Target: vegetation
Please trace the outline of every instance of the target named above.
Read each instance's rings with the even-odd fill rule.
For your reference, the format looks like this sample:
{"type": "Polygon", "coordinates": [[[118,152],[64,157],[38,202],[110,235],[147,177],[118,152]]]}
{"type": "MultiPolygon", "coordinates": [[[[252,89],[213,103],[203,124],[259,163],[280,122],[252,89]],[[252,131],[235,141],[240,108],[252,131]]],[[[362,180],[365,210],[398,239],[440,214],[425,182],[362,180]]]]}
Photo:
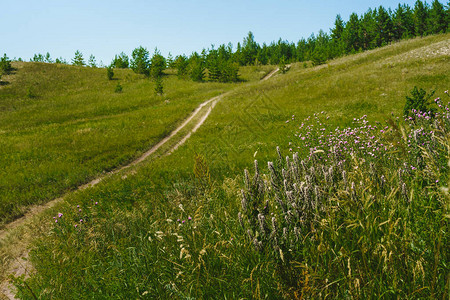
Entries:
{"type": "Polygon", "coordinates": [[[12,83],[0,87],[0,128],[2,156],[0,160],[0,227],[21,215],[33,204],[43,203],[55,198],[101,174],[130,161],[164,137],[200,103],[234,86],[212,83],[197,84],[180,80],[175,76],[167,75],[164,81],[165,88],[163,97],[153,95],[154,84],[129,70],[114,69],[114,78],[120,80],[120,85],[126,93],[115,93],[117,82],[106,78],[105,69],[89,68],[74,68],[70,66],[36,63],[24,63],[16,73],[12,83]]]}
{"type": "Polygon", "coordinates": [[[127,55],[123,52],[122,52],[118,55],[116,55],[111,64],[114,68],[128,68],[129,66],[129,59],[127,55]]]}
{"type": "Polygon", "coordinates": [[[143,74],[147,76],[149,76],[150,72],[150,64],[149,53],[147,49],[141,46],[140,47],[133,50],[132,54],[132,58],[130,63],[131,69],[135,72],[139,74],[143,74]]]}
{"type": "Polygon", "coordinates": [[[9,74],[12,70],[14,68],[12,68],[10,59],[8,58],[6,54],[4,54],[3,57],[0,58],[0,74],[9,74]]]}
{"type": "MultiPolygon", "coordinates": [[[[229,298],[371,298],[445,298],[448,294],[448,205],[448,116],[447,112],[448,56],[437,54],[449,38],[448,34],[407,41],[366,53],[330,61],[326,68],[303,68],[301,64],[293,64],[289,72],[272,80],[243,85],[223,97],[204,124],[188,142],[171,155],[146,162],[137,173],[108,178],[96,187],[73,194],[40,223],[50,227],[51,231],[36,241],[30,257],[36,270],[28,279],[16,279],[20,296],[50,298],[96,297],[151,298],[213,298],[219,294],[229,298]],[[417,112],[415,121],[401,118],[407,94],[416,85],[426,90],[435,89],[442,97],[431,104],[438,113],[433,121],[429,113],[417,112]],[[259,171],[241,172],[256,160],[260,161],[259,171]],[[276,145],[280,146],[279,154],[273,155],[276,145]],[[418,48],[422,56],[415,55],[418,48]]],[[[268,71],[262,66],[251,66],[252,74],[268,71]]],[[[248,78],[250,70],[243,68],[242,75],[248,78]]],[[[134,90],[128,87],[124,96],[134,90]]],[[[177,85],[187,82],[176,79],[177,85]]],[[[198,87],[214,83],[200,83],[198,87]]]]}
{"type": "Polygon", "coordinates": [[[72,65],[77,66],[84,66],[86,65],[84,60],[83,55],[79,50],[77,50],[73,59],[72,60],[72,65]]]}
{"type": "Polygon", "coordinates": [[[112,66],[110,66],[106,68],[107,74],[107,76],[108,80],[112,80],[114,75],[114,72],[112,66]]]}

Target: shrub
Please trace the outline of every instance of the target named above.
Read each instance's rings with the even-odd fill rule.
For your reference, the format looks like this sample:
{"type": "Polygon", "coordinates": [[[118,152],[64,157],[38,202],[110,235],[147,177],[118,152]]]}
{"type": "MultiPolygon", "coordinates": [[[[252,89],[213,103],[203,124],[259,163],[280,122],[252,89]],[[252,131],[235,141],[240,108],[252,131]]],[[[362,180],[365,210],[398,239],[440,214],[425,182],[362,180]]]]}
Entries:
{"type": "Polygon", "coordinates": [[[112,66],[110,66],[106,68],[107,74],[107,76],[108,80],[112,80],[114,75],[114,72],[112,66]]]}
{"type": "Polygon", "coordinates": [[[119,84],[121,83],[117,83],[116,87],[115,88],[115,93],[121,93],[123,89],[121,85],[119,84]]]}
{"type": "Polygon", "coordinates": [[[11,62],[9,58],[8,58],[6,54],[4,54],[4,56],[0,58],[0,71],[5,74],[9,74],[12,70],[11,62]]]}
{"type": "Polygon", "coordinates": [[[160,76],[156,77],[155,84],[155,94],[158,95],[162,95],[163,93],[163,85],[162,78],[163,77],[160,76]]]}
{"type": "Polygon", "coordinates": [[[75,66],[85,66],[85,62],[83,56],[83,54],[78,50],[77,50],[73,59],[72,60],[72,64],[75,66]]]}
{"type": "Polygon", "coordinates": [[[406,102],[404,107],[403,114],[407,117],[414,118],[414,115],[418,112],[426,113],[430,112],[432,116],[436,110],[432,106],[433,102],[431,100],[432,96],[434,95],[435,91],[431,91],[427,96],[427,92],[421,88],[419,89],[415,86],[410,92],[412,96],[406,96],[406,102]]]}

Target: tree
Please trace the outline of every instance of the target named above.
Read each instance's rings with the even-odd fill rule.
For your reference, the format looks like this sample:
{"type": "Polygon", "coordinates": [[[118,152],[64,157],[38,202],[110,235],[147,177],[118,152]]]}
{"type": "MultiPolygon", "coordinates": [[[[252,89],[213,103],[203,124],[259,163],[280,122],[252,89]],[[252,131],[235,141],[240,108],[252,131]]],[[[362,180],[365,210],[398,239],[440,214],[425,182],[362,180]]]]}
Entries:
{"type": "Polygon", "coordinates": [[[5,53],[4,56],[0,58],[0,74],[9,74],[13,69],[11,65],[11,61],[10,60],[5,53]]]}
{"type": "Polygon", "coordinates": [[[338,14],[336,17],[334,25],[336,26],[332,29],[332,31],[331,36],[333,40],[340,40],[345,27],[345,24],[340,15],[338,14]]]}
{"type": "Polygon", "coordinates": [[[162,56],[158,50],[159,49],[155,49],[155,51],[151,59],[151,72],[154,79],[155,77],[155,79],[162,76],[163,72],[166,68],[166,61],[164,57],[165,56],[162,56]]]}
{"type": "Polygon", "coordinates": [[[198,53],[194,52],[191,56],[189,60],[189,74],[190,78],[194,81],[199,82],[203,81],[205,74],[205,68],[202,60],[198,53]]]}
{"type": "Polygon", "coordinates": [[[380,6],[377,11],[376,17],[377,31],[375,39],[376,39],[376,43],[377,47],[388,44],[391,40],[392,29],[393,27],[392,21],[390,15],[386,9],[385,10],[383,6],[380,6]]]}
{"type": "Polygon", "coordinates": [[[376,33],[376,22],[375,18],[376,14],[376,10],[369,9],[361,18],[360,23],[361,23],[360,30],[361,48],[364,50],[373,49],[376,45],[375,39],[376,33]]]}
{"type": "Polygon", "coordinates": [[[244,38],[242,51],[243,61],[244,65],[249,65],[254,63],[259,45],[255,42],[253,33],[250,30],[246,38],[244,38]]]}
{"type": "Polygon", "coordinates": [[[345,43],[347,52],[354,52],[358,51],[361,47],[361,41],[359,33],[360,31],[360,22],[357,14],[353,12],[350,16],[349,20],[346,24],[345,29],[343,33],[343,39],[345,43]]]}
{"type": "Polygon", "coordinates": [[[415,4],[414,13],[414,19],[415,35],[418,36],[422,36],[426,34],[427,32],[427,21],[428,9],[426,5],[420,0],[417,0],[415,4]]]}
{"type": "Polygon", "coordinates": [[[177,72],[178,78],[182,78],[186,77],[189,63],[187,57],[184,55],[181,55],[177,56],[174,62],[174,65],[177,70],[177,72]]]}
{"type": "Polygon", "coordinates": [[[79,66],[84,66],[85,64],[84,60],[83,55],[79,50],[77,50],[73,59],[72,60],[72,65],[79,66]]]}
{"type": "Polygon", "coordinates": [[[132,58],[130,64],[134,72],[148,76],[150,75],[150,66],[149,53],[147,49],[141,46],[133,50],[132,54],[132,58]]]}
{"type": "Polygon", "coordinates": [[[174,68],[174,62],[175,62],[173,57],[171,53],[169,52],[167,59],[167,67],[170,68],[174,68]]]}
{"type": "Polygon", "coordinates": [[[91,54],[88,61],[88,65],[93,68],[96,68],[97,67],[96,62],[95,56],[91,54]]]}
{"type": "Polygon", "coordinates": [[[106,68],[107,74],[107,76],[108,80],[112,80],[114,75],[113,67],[111,66],[110,66],[106,68]]]}
{"type": "Polygon", "coordinates": [[[446,18],[446,13],[444,9],[444,7],[438,0],[434,0],[432,3],[431,10],[430,8],[429,18],[430,32],[435,34],[436,33],[442,33],[446,32],[448,24],[447,25],[446,18]]]}
{"type": "Polygon", "coordinates": [[[122,51],[119,55],[115,55],[115,56],[111,64],[113,67],[118,68],[122,68],[124,69],[129,67],[129,57],[123,52],[122,51]]]}
{"type": "Polygon", "coordinates": [[[155,94],[158,95],[163,95],[163,83],[162,78],[163,77],[159,76],[157,78],[156,76],[155,85],[155,94]]]}
{"type": "Polygon", "coordinates": [[[47,52],[45,56],[45,62],[49,63],[53,63],[53,60],[52,60],[49,52],[47,52]]]}
{"type": "Polygon", "coordinates": [[[31,61],[36,62],[44,62],[45,59],[43,55],[39,53],[38,54],[34,54],[33,59],[32,57],[31,61]]]}

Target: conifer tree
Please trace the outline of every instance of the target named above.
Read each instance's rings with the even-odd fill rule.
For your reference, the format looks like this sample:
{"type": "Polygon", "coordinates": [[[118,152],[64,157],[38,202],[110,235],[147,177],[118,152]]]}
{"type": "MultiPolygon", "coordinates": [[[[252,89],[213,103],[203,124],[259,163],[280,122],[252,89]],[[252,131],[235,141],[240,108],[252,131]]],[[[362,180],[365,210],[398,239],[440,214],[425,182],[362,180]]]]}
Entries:
{"type": "Polygon", "coordinates": [[[350,16],[349,20],[346,24],[345,29],[343,33],[343,39],[345,43],[346,49],[349,52],[357,52],[361,47],[361,41],[359,33],[360,33],[360,22],[357,14],[353,12],[350,16]]]}
{"type": "Polygon", "coordinates": [[[158,50],[159,49],[155,49],[155,51],[151,59],[151,71],[153,78],[157,79],[157,78],[162,76],[163,72],[166,68],[166,61],[164,57],[165,56],[162,56],[158,50]]]}
{"type": "Polygon", "coordinates": [[[141,46],[135,49],[134,49],[132,53],[132,57],[130,65],[134,72],[148,76],[150,75],[150,64],[149,53],[147,49],[141,46]]]}
{"type": "Polygon", "coordinates": [[[414,11],[414,19],[415,35],[418,36],[422,36],[426,34],[427,32],[427,21],[428,9],[426,5],[420,0],[417,0],[415,4],[414,11]]]}
{"type": "Polygon", "coordinates": [[[45,56],[45,62],[49,63],[53,63],[53,60],[52,60],[49,52],[47,52],[45,56]]]}
{"type": "Polygon", "coordinates": [[[177,74],[178,78],[182,78],[186,77],[189,63],[187,57],[184,55],[181,55],[177,56],[174,62],[174,65],[177,70],[177,74]]]}
{"type": "Polygon", "coordinates": [[[392,22],[390,15],[386,9],[382,6],[380,6],[377,11],[376,20],[377,27],[376,42],[377,47],[388,44],[391,40],[392,28],[393,27],[392,22]]]}
{"type": "Polygon", "coordinates": [[[446,32],[448,24],[447,25],[446,14],[444,7],[438,0],[433,0],[429,15],[429,23],[430,29],[429,27],[430,32],[435,34],[438,33],[442,33],[446,32]]]}
{"type": "Polygon", "coordinates": [[[6,52],[0,59],[0,74],[9,74],[13,69],[11,65],[11,60],[7,57],[6,52]]]}
{"type": "Polygon", "coordinates": [[[97,66],[95,56],[91,54],[88,61],[88,65],[93,68],[96,68],[97,66]]]}
{"type": "Polygon", "coordinates": [[[115,56],[111,64],[113,66],[116,68],[122,68],[124,69],[129,67],[129,57],[123,52],[122,51],[119,55],[115,55],[115,56]]]}
{"type": "Polygon", "coordinates": [[[84,66],[85,64],[84,60],[83,55],[79,50],[77,50],[73,59],[72,60],[72,64],[75,66],[84,66]]]}

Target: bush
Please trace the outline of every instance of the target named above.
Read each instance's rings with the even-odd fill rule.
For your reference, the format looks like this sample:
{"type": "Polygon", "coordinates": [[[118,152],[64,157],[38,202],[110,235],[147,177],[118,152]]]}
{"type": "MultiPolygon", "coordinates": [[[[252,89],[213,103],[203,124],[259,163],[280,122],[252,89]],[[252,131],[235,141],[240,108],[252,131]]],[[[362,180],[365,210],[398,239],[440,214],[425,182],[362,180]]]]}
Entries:
{"type": "Polygon", "coordinates": [[[115,88],[115,93],[121,93],[123,89],[121,85],[119,84],[121,83],[117,83],[116,87],[115,88]]]}
{"type": "Polygon", "coordinates": [[[155,94],[158,95],[162,95],[163,93],[163,84],[161,76],[158,76],[155,81],[155,94]]]}
{"type": "Polygon", "coordinates": [[[114,74],[112,66],[110,66],[106,68],[107,74],[107,76],[108,80],[112,80],[114,75],[114,74]]]}
{"type": "Polygon", "coordinates": [[[4,54],[4,56],[0,58],[0,69],[1,73],[5,74],[9,74],[12,70],[11,62],[9,58],[8,58],[6,54],[4,54]]]}
{"type": "Polygon", "coordinates": [[[404,116],[412,118],[415,118],[416,113],[429,113],[434,116],[436,109],[432,107],[433,103],[431,99],[435,92],[436,91],[431,91],[427,96],[427,92],[421,88],[419,89],[415,86],[410,92],[412,96],[406,96],[406,101],[403,112],[404,116]]]}

